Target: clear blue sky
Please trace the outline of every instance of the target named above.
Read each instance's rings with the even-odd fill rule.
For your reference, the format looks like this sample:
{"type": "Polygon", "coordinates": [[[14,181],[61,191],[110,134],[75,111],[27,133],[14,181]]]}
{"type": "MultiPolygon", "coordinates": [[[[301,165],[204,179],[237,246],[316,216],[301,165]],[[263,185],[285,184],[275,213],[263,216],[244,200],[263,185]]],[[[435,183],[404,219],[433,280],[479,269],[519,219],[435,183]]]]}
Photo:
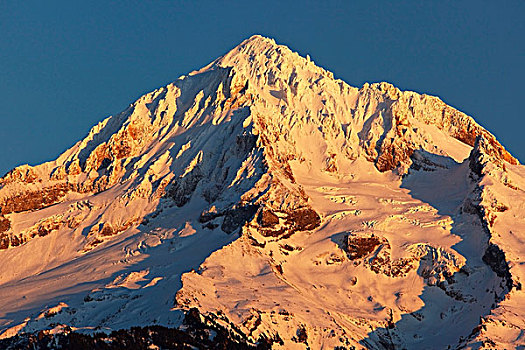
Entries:
{"type": "Polygon", "coordinates": [[[525,162],[524,112],[522,108],[525,78],[525,1],[405,1],[401,2],[343,1],[245,1],[241,2],[171,1],[17,1],[0,1],[0,175],[22,163],[36,164],[52,159],[86,135],[92,125],[109,115],[118,113],[142,94],[176,79],[181,75],[205,65],[255,33],[271,37],[304,55],[309,54],[316,63],[334,72],[335,76],[360,87],[364,82],[387,81],[401,88],[440,96],[444,101],[471,115],[497,137],[512,153],[525,162]]]}

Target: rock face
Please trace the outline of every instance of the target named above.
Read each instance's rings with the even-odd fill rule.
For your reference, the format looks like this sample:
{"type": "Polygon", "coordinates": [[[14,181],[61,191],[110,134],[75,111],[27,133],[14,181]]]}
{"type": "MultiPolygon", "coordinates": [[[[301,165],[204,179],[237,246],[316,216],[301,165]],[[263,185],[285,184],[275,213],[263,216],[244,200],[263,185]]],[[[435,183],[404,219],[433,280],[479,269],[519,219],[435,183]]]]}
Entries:
{"type": "Polygon", "coordinates": [[[10,223],[9,219],[6,218],[2,216],[0,216],[0,233],[3,233],[9,230],[10,228],[10,223]]]}
{"type": "Polygon", "coordinates": [[[484,262],[490,266],[491,268],[497,275],[505,280],[507,288],[512,289],[513,284],[511,275],[509,267],[506,260],[504,252],[500,249],[497,245],[490,243],[482,258],[484,262]]]}
{"type": "Polygon", "coordinates": [[[47,187],[40,190],[25,192],[4,198],[2,203],[0,204],[1,212],[4,214],[8,214],[41,209],[57,203],[64,199],[65,195],[71,190],[69,184],[61,184],[50,187],[47,187]]]}
{"type": "Polygon", "coordinates": [[[0,249],[6,249],[11,245],[18,245],[13,243],[19,243],[15,240],[12,244],[11,240],[10,242],[10,236],[5,233],[10,230],[11,225],[9,219],[6,218],[2,216],[0,216],[0,249]]]}
{"type": "Polygon", "coordinates": [[[0,180],[0,260],[5,265],[0,274],[0,338],[26,334],[5,342],[8,346],[82,343],[96,346],[107,340],[116,346],[133,337],[146,346],[163,346],[165,338],[210,348],[214,342],[223,346],[290,348],[405,348],[490,347],[511,348],[523,343],[525,296],[521,292],[523,248],[525,171],[494,137],[471,118],[434,97],[397,89],[389,83],[374,83],[355,88],[271,39],[254,36],[203,68],[141,97],[118,115],[111,116],[92,128],[88,135],[55,160],[40,165],[16,167],[0,180]],[[183,321],[198,311],[198,318],[214,324],[201,333],[183,321]],[[69,330],[129,330],[101,336],[68,335],[69,330]]]}

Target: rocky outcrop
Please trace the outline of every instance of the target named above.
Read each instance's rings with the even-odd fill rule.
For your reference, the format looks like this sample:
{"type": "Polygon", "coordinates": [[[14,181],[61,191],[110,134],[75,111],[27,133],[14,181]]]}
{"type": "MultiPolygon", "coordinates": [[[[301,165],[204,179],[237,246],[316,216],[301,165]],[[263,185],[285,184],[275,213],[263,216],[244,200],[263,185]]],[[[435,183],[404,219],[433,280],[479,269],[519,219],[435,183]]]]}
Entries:
{"type": "Polygon", "coordinates": [[[10,228],[11,227],[10,220],[2,215],[0,215],[0,234],[8,231],[10,228]]]}
{"type": "Polygon", "coordinates": [[[24,243],[24,238],[16,235],[14,234],[4,233],[0,233],[0,250],[3,249],[7,249],[10,247],[14,247],[19,246],[19,245],[24,243]]]}
{"type": "Polygon", "coordinates": [[[482,258],[482,259],[486,264],[490,266],[493,271],[501,278],[505,281],[505,284],[510,292],[513,286],[512,274],[511,275],[509,266],[505,257],[505,253],[496,245],[490,242],[482,258]]]}
{"type": "Polygon", "coordinates": [[[348,235],[346,241],[346,246],[345,244],[346,251],[350,260],[354,260],[363,258],[367,256],[375,250],[381,244],[381,240],[377,236],[365,237],[357,237],[348,235]]]}
{"type": "MultiPolygon", "coordinates": [[[[481,318],[479,325],[475,327],[469,337],[461,342],[461,347],[500,348],[514,348],[523,342],[523,333],[519,331],[524,328],[523,316],[518,311],[521,305],[521,299],[523,274],[518,267],[522,255],[520,245],[509,243],[507,239],[514,239],[513,228],[511,232],[506,232],[506,224],[502,225],[500,220],[509,214],[514,218],[518,218],[520,209],[513,207],[512,195],[506,197],[502,195],[508,191],[522,191],[519,187],[514,185],[510,179],[509,164],[517,164],[506,150],[502,149],[494,140],[483,135],[479,135],[475,140],[474,147],[469,157],[470,177],[474,185],[474,189],[463,204],[463,211],[476,215],[479,219],[486,235],[486,248],[481,260],[501,279],[499,292],[494,292],[494,304],[491,313],[481,318]]],[[[516,226],[520,227],[519,220],[516,226]]]]}
{"type": "Polygon", "coordinates": [[[356,266],[363,264],[369,268],[374,272],[378,274],[383,274],[390,277],[404,277],[411,270],[415,267],[418,260],[414,257],[408,258],[391,259],[390,244],[386,238],[373,235],[357,236],[353,234],[348,234],[344,242],[343,247],[347,253],[349,259],[353,261],[356,266]]]}
{"type": "Polygon", "coordinates": [[[46,187],[40,190],[28,191],[17,194],[0,199],[0,212],[3,214],[15,213],[24,211],[41,209],[60,202],[66,195],[66,194],[75,189],[75,187],[67,183],[61,183],[50,187],[46,187]]]}
{"type": "Polygon", "coordinates": [[[0,187],[5,186],[6,184],[18,182],[21,183],[28,183],[26,184],[32,183],[38,180],[38,176],[34,168],[28,165],[23,165],[15,168],[10,171],[0,179],[0,187]]]}
{"type": "Polygon", "coordinates": [[[263,208],[259,213],[257,217],[257,223],[263,228],[270,228],[274,227],[280,223],[279,217],[269,209],[263,208]]]}
{"type": "Polygon", "coordinates": [[[490,170],[484,170],[489,162],[492,167],[497,167],[503,170],[505,169],[505,162],[512,164],[518,164],[518,161],[507,152],[495,139],[492,135],[480,134],[482,135],[477,136],[473,145],[473,149],[469,158],[469,166],[473,173],[479,177],[484,175],[490,170]]]}
{"type": "Polygon", "coordinates": [[[243,206],[237,206],[233,208],[226,211],[224,215],[224,219],[220,229],[227,233],[231,233],[238,229],[253,218],[256,212],[258,207],[254,205],[247,205],[243,206]]]}
{"type": "Polygon", "coordinates": [[[5,231],[0,231],[0,249],[6,249],[10,247],[16,247],[23,244],[36,237],[44,237],[52,233],[61,229],[74,229],[83,223],[92,208],[92,204],[88,201],[79,201],[70,205],[68,209],[63,213],[57,214],[42,218],[32,225],[19,231],[15,232],[9,229],[9,219],[0,216],[0,225],[4,224],[5,231]]]}
{"type": "Polygon", "coordinates": [[[1,215],[0,216],[0,250],[2,249],[6,249],[10,246],[15,246],[20,244],[19,239],[15,236],[11,237],[13,236],[7,232],[10,230],[11,226],[10,220],[1,215]]]}
{"type": "Polygon", "coordinates": [[[176,205],[180,207],[185,205],[191,198],[198,184],[203,177],[199,169],[197,168],[185,176],[181,178],[176,179],[167,187],[166,196],[172,199],[176,205]]]}
{"type": "Polygon", "coordinates": [[[418,244],[407,247],[407,256],[395,259],[391,258],[391,248],[390,244],[386,238],[377,236],[374,234],[358,233],[360,234],[352,233],[345,236],[342,246],[350,260],[357,266],[362,264],[377,274],[383,274],[390,277],[405,277],[407,273],[416,268],[419,268],[418,272],[427,282],[428,285],[432,285],[445,286],[440,284],[444,281],[452,282],[451,276],[460,270],[464,263],[460,258],[451,252],[447,252],[440,248],[436,248],[425,244],[418,244]]]}
{"type": "Polygon", "coordinates": [[[212,229],[220,225],[216,221],[222,218],[221,229],[227,233],[232,233],[246,224],[264,237],[285,238],[299,231],[304,231],[313,230],[319,226],[321,222],[321,218],[318,213],[305,203],[305,199],[298,197],[291,193],[279,198],[285,203],[280,203],[279,209],[274,209],[278,202],[271,201],[270,198],[273,198],[272,192],[277,190],[271,187],[268,191],[253,204],[242,202],[222,210],[218,210],[213,205],[212,210],[207,210],[200,214],[199,220],[205,227],[212,229]]]}
{"type": "Polygon", "coordinates": [[[215,209],[202,212],[199,218],[199,222],[205,225],[202,226],[209,229],[214,229],[220,225],[214,221],[217,219],[222,219],[222,224],[220,224],[221,230],[226,233],[230,234],[239,229],[247,222],[251,221],[258,209],[257,205],[245,203],[240,203],[224,210],[218,211],[215,209]]]}
{"type": "Polygon", "coordinates": [[[318,213],[310,207],[301,207],[288,211],[280,211],[274,212],[267,208],[261,210],[257,218],[257,223],[259,224],[258,231],[261,235],[267,237],[286,238],[299,231],[306,231],[313,230],[319,226],[321,222],[321,219],[318,213]]]}

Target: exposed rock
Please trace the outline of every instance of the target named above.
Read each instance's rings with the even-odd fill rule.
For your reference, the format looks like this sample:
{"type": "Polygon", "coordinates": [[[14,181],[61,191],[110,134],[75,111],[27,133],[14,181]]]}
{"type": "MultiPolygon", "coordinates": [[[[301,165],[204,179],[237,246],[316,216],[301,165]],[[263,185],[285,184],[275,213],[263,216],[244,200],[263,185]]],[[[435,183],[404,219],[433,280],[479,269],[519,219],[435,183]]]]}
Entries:
{"type": "Polygon", "coordinates": [[[10,220],[2,215],[0,215],[0,233],[2,233],[7,232],[10,228],[11,227],[10,220]]]}
{"type": "Polygon", "coordinates": [[[215,219],[216,218],[221,217],[225,214],[222,212],[218,212],[216,208],[214,207],[211,208],[211,209],[203,211],[200,215],[198,221],[201,223],[206,223],[210,221],[215,219]]]}
{"type": "Polygon", "coordinates": [[[56,221],[53,217],[49,219],[43,221],[38,224],[37,233],[37,235],[41,237],[45,236],[54,231],[59,229],[63,223],[60,216],[59,216],[56,221]]]}
{"type": "Polygon", "coordinates": [[[307,345],[308,347],[308,335],[305,327],[303,326],[297,330],[296,335],[292,340],[298,343],[303,343],[307,345]]]}
{"type": "MultiPolygon", "coordinates": [[[[499,202],[485,189],[478,183],[474,190],[464,203],[463,206],[464,210],[475,214],[479,217],[482,225],[489,238],[488,246],[482,259],[497,275],[503,279],[509,292],[514,284],[514,282],[504,253],[491,239],[493,233],[492,228],[496,218],[496,214],[507,211],[509,208],[504,204],[499,202]],[[487,203],[488,198],[492,199],[487,203]]],[[[476,138],[474,147],[469,157],[469,166],[472,173],[476,175],[478,182],[485,176],[490,174],[490,168],[495,166],[504,170],[504,166],[503,161],[511,162],[511,164],[516,164],[505,154],[509,154],[503,149],[498,147],[493,140],[487,140],[484,136],[480,135],[476,138]]]]}
{"type": "Polygon", "coordinates": [[[383,274],[392,277],[404,277],[407,273],[415,268],[419,265],[419,270],[422,277],[427,280],[428,285],[434,285],[442,281],[453,281],[449,278],[461,268],[464,263],[460,258],[455,255],[440,248],[436,248],[425,244],[418,244],[408,247],[407,251],[408,256],[395,259],[391,259],[391,248],[390,244],[386,238],[377,236],[373,234],[369,235],[362,235],[348,234],[343,244],[343,248],[346,252],[350,260],[354,261],[355,265],[363,264],[368,267],[374,272],[383,274]]]}
{"type": "Polygon", "coordinates": [[[386,143],[381,145],[379,149],[379,155],[375,161],[377,169],[382,172],[393,170],[397,168],[410,159],[415,149],[401,143],[399,144],[386,143]]]}
{"type": "Polygon", "coordinates": [[[66,179],[68,175],[67,172],[65,165],[61,165],[52,170],[50,175],[50,179],[56,181],[61,181],[66,179]]]}
{"type": "Polygon", "coordinates": [[[66,195],[66,194],[75,189],[75,187],[67,183],[61,183],[51,187],[47,187],[37,191],[28,191],[5,198],[0,199],[0,213],[5,214],[27,211],[30,210],[38,210],[60,202],[66,195]]]}
{"type": "Polygon", "coordinates": [[[271,210],[264,208],[259,212],[258,218],[257,216],[257,221],[260,226],[264,228],[273,227],[278,224],[279,224],[279,217],[272,212],[271,210]]]}
{"type": "Polygon", "coordinates": [[[482,259],[486,264],[490,266],[493,271],[500,277],[504,279],[506,285],[509,291],[512,289],[513,283],[512,276],[508,265],[505,257],[505,253],[496,245],[490,242],[482,258],[482,259]]]}
{"type": "Polygon", "coordinates": [[[298,231],[302,231],[313,230],[319,226],[321,222],[319,214],[309,207],[301,207],[289,211],[281,212],[283,211],[277,212],[281,218],[277,224],[270,225],[270,222],[275,222],[275,217],[279,218],[275,213],[267,214],[263,213],[269,209],[264,209],[261,215],[268,215],[270,221],[265,221],[265,219],[260,219],[259,215],[258,221],[262,220],[263,224],[257,227],[258,232],[265,237],[271,237],[286,238],[298,231]]]}
{"type": "Polygon", "coordinates": [[[439,169],[446,169],[447,165],[442,161],[441,162],[434,159],[433,158],[439,157],[425,151],[415,150],[412,155],[411,158],[412,163],[410,168],[417,171],[421,170],[426,171],[435,171],[439,169]]]}
{"type": "Polygon", "coordinates": [[[176,205],[180,207],[185,205],[190,199],[198,184],[203,177],[197,167],[196,169],[187,175],[181,178],[176,179],[172,184],[168,186],[166,196],[170,197],[174,201],[176,205]]]}
{"type": "Polygon", "coordinates": [[[221,226],[222,230],[227,233],[231,233],[243,225],[248,221],[250,221],[258,210],[258,206],[254,205],[246,205],[244,206],[235,207],[226,211],[224,215],[224,220],[221,226]]]}
{"type": "MultiPolygon", "coordinates": [[[[42,218],[34,225],[19,232],[9,232],[3,233],[3,242],[1,250],[10,247],[14,247],[25,243],[31,239],[37,237],[43,237],[62,228],[74,229],[80,225],[85,219],[89,215],[89,211],[93,208],[92,204],[88,201],[79,201],[70,205],[68,209],[65,213],[42,218]]],[[[2,216],[0,216],[0,223],[1,221],[2,216]]],[[[9,221],[6,217],[5,220],[9,221]]]]}
{"type": "Polygon", "coordinates": [[[98,224],[99,225],[94,225],[90,231],[90,235],[96,234],[98,237],[102,238],[116,235],[124,231],[133,226],[138,224],[138,219],[131,218],[123,223],[119,224],[115,224],[110,222],[106,222],[98,224]]]}
{"type": "Polygon", "coordinates": [[[381,242],[379,238],[374,236],[370,237],[359,237],[348,235],[346,241],[346,250],[349,256],[350,260],[360,259],[368,255],[374,251],[381,242]]]}
{"type": "Polygon", "coordinates": [[[383,238],[386,241],[378,247],[373,257],[364,263],[369,266],[372,271],[378,274],[380,273],[390,277],[405,277],[410,270],[414,269],[417,262],[417,258],[400,258],[392,260],[390,251],[391,249],[389,242],[383,238]]]}
{"type": "Polygon", "coordinates": [[[82,172],[82,168],[80,164],[78,157],[67,164],[67,173],[70,175],[74,175],[72,176],[78,175],[82,172]]]}
{"type": "Polygon", "coordinates": [[[10,244],[10,236],[4,233],[0,233],[0,249],[5,249],[9,248],[10,244]]]}
{"type": "Polygon", "coordinates": [[[491,134],[481,134],[477,136],[473,145],[473,149],[469,157],[469,166],[473,173],[479,177],[483,176],[486,168],[485,165],[489,163],[502,169],[504,169],[504,163],[507,162],[511,164],[518,164],[518,161],[507,152],[495,139],[491,134]]]}
{"type": "Polygon", "coordinates": [[[99,230],[99,234],[102,236],[111,236],[117,234],[119,231],[114,228],[113,227],[110,223],[107,222],[103,224],[101,229],[99,230]]]}
{"type": "Polygon", "coordinates": [[[23,165],[15,168],[10,171],[4,176],[0,180],[0,184],[6,184],[15,182],[28,183],[32,183],[38,180],[38,176],[36,172],[35,172],[34,168],[28,165],[23,165]]]}
{"type": "Polygon", "coordinates": [[[22,234],[17,235],[13,233],[0,233],[0,250],[2,249],[6,249],[10,247],[15,247],[25,243],[26,239],[22,234]]]}
{"type": "Polygon", "coordinates": [[[8,233],[4,234],[3,242],[4,243],[0,245],[0,249],[6,249],[9,247],[15,247],[25,243],[29,240],[35,237],[42,237],[46,236],[52,232],[57,230],[64,225],[63,215],[56,215],[51,217],[42,219],[37,223],[26,230],[17,234],[15,233],[8,233]]]}
{"type": "Polygon", "coordinates": [[[256,147],[257,136],[250,133],[245,132],[242,134],[237,136],[236,139],[236,144],[237,146],[236,151],[238,155],[244,155],[248,153],[253,149],[256,147]]]}
{"type": "Polygon", "coordinates": [[[301,231],[312,230],[319,226],[321,222],[321,219],[317,212],[312,209],[313,208],[305,207],[303,208],[299,208],[290,213],[286,219],[286,224],[289,228],[290,231],[301,231]]]}

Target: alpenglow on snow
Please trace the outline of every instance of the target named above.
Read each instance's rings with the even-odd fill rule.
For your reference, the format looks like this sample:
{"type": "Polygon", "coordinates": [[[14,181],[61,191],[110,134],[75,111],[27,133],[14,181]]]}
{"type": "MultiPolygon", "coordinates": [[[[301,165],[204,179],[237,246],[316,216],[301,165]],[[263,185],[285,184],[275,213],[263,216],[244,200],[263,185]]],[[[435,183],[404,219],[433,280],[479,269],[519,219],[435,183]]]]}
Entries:
{"type": "Polygon", "coordinates": [[[87,136],[54,160],[37,166],[18,166],[0,180],[0,346],[12,349],[29,344],[73,346],[74,341],[125,348],[126,336],[146,348],[177,346],[294,349],[376,349],[517,348],[525,345],[525,294],[521,285],[525,272],[525,168],[486,130],[468,116],[432,96],[401,90],[386,82],[353,87],[271,39],[255,35],[205,67],[145,95],[120,113],[96,124],[87,136]]]}

